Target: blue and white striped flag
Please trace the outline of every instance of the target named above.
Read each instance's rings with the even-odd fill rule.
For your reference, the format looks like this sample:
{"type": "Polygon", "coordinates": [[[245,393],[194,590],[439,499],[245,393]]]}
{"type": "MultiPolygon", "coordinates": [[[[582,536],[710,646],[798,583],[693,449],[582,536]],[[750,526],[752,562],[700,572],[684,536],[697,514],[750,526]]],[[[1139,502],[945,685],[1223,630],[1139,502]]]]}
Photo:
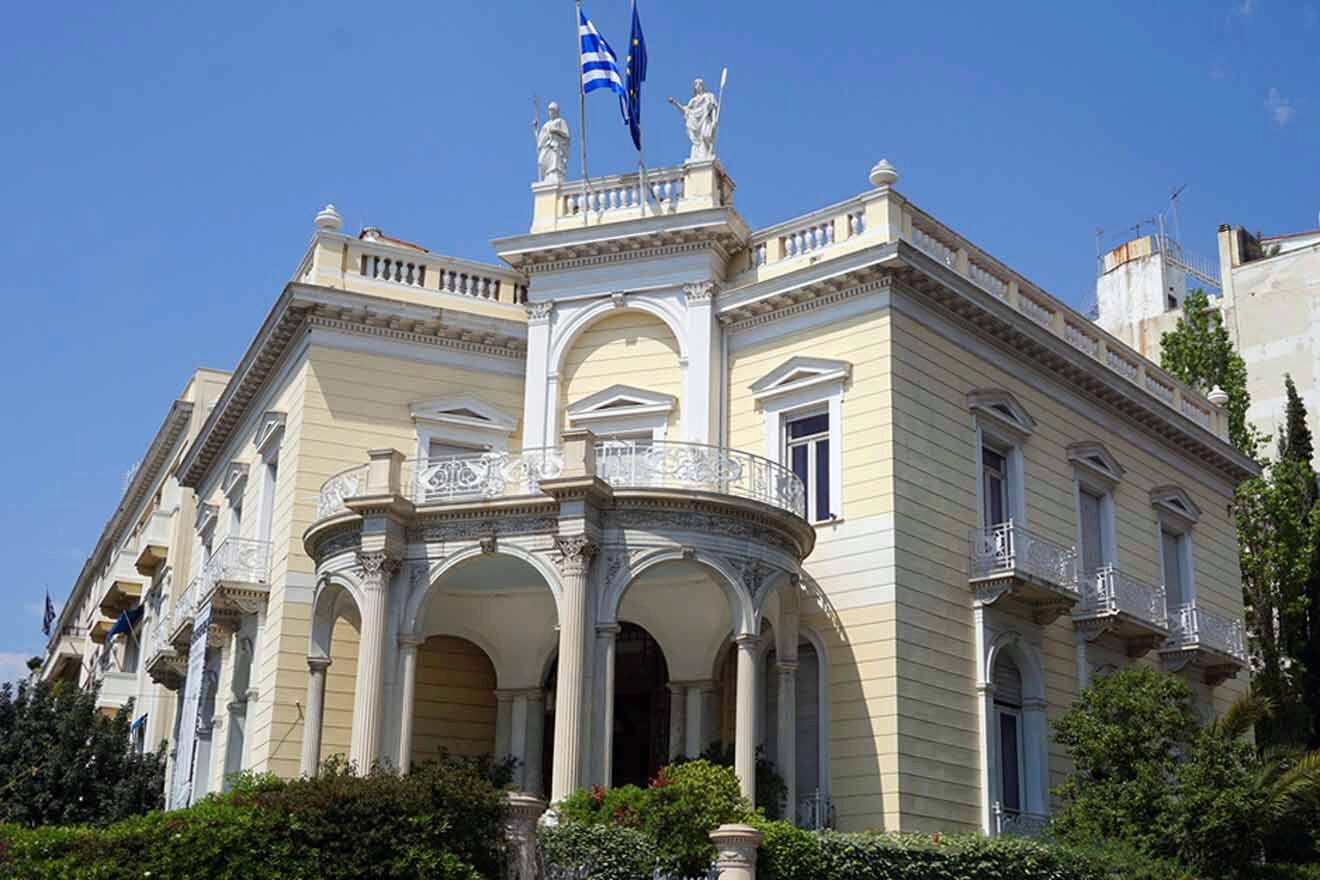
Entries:
{"type": "Polygon", "coordinates": [[[602,88],[608,88],[626,99],[626,93],[617,62],[617,56],[579,6],[579,29],[583,92],[587,93],[602,88]]]}

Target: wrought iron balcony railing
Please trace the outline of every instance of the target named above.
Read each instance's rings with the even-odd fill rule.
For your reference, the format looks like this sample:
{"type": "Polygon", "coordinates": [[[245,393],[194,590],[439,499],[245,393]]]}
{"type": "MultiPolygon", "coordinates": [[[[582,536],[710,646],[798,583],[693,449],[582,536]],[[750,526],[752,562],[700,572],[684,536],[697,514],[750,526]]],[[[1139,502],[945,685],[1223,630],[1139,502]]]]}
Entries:
{"type": "Polygon", "coordinates": [[[203,569],[198,600],[202,601],[213,592],[218,585],[228,582],[249,585],[268,584],[271,558],[271,542],[229,537],[212,554],[203,569]]]}
{"type": "Polygon", "coordinates": [[[615,488],[659,488],[701,491],[743,498],[767,504],[804,518],[806,509],[804,484],[793,471],[777,463],[753,454],[725,448],[691,443],[660,441],[603,441],[596,444],[596,467],[601,478],[615,488]]]}
{"type": "Polygon", "coordinates": [[[453,456],[405,462],[405,485],[410,487],[412,499],[416,505],[468,501],[538,494],[540,481],[560,476],[563,466],[563,455],[557,447],[528,448],[521,452],[495,451],[463,456],[453,456]]]}
{"type": "Polygon", "coordinates": [[[1162,630],[1166,627],[1165,600],[1165,591],[1124,574],[1114,566],[1108,565],[1083,578],[1081,585],[1081,602],[1074,615],[1079,618],[1126,614],[1162,630]]]}
{"type": "Polygon", "coordinates": [[[996,833],[1000,835],[1011,835],[1025,837],[1038,837],[1046,831],[1050,823],[1050,817],[1043,814],[1020,811],[1015,811],[1004,809],[999,802],[995,802],[993,806],[996,833]]]}
{"type": "Polygon", "coordinates": [[[1169,635],[1165,648],[1175,650],[1206,648],[1228,656],[1245,665],[1247,661],[1242,621],[1223,617],[1199,608],[1194,604],[1183,604],[1171,610],[1168,617],[1169,635]]]}
{"type": "Polygon", "coordinates": [[[987,528],[973,530],[970,540],[970,578],[977,579],[1000,575],[1025,576],[1070,593],[1077,593],[1077,554],[1074,547],[1066,547],[1039,536],[1009,521],[987,528]]]}

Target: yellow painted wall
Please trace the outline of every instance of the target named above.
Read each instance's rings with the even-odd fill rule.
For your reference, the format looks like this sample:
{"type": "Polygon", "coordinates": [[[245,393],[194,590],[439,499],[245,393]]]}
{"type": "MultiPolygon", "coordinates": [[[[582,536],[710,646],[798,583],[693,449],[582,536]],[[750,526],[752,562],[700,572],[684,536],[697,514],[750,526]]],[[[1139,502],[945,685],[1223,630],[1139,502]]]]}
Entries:
{"type": "Polygon", "coordinates": [[[495,697],[496,675],[492,663],[478,647],[463,639],[443,636],[430,638],[418,650],[412,760],[414,764],[435,758],[439,749],[443,747],[456,754],[477,756],[494,753],[497,704],[495,697]]]}
{"type": "Polygon", "coordinates": [[[336,621],[332,634],[331,651],[331,664],[327,671],[321,745],[321,761],[338,754],[347,758],[350,750],[359,638],[358,629],[344,617],[336,621]]]}
{"type": "MultiPolygon", "coordinates": [[[[902,735],[899,759],[903,830],[950,828],[960,819],[969,827],[977,823],[977,739],[971,599],[967,579],[967,533],[977,525],[974,430],[965,396],[978,387],[1011,391],[1038,423],[1024,450],[1028,527],[1050,540],[1070,546],[1077,542],[1073,471],[1064,449],[1073,442],[1097,440],[1105,444],[1127,471],[1115,494],[1116,561],[1121,569],[1148,583],[1160,584],[1158,530],[1147,492],[1155,486],[1173,482],[1185,488],[1204,512],[1193,534],[1197,603],[1219,614],[1242,617],[1234,528],[1226,507],[1231,498],[1206,475],[1190,476],[1144,452],[1140,443],[1155,443],[1115,418],[1117,430],[1097,424],[1020,380],[1008,352],[990,362],[943,338],[919,321],[896,311],[892,328],[894,471],[898,581],[897,602],[898,703],[902,735]]],[[[1049,718],[1059,717],[1077,696],[1077,673],[1073,624],[1067,614],[1041,632],[1049,718]]],[[[1245,689],[1245,677],[1216,689],[1215,700],[1219,711],[1245,689]]],[[[1059,784],[1067,770],[1066,755],[1050,745],[1050,783],[1059,784]]],[[[1019,627],[1028,632],[1037,625],[1022,618],[1019,627]]],[[[1011,608],[992,610],[1002,621],[1011,608]]]]}
{"type": "Polygon", "coordinates": [[[679,346],[666,324],[652,314],[632,309],[625,309],[601,319],[590,326],[575,339],[566,354],[560,373],[560,430],[567,428],[566,407],[588,396],[616,384],[623,384],[673,396],[677,402],[670,415],[669,432],[673,437],[679,424],[682,395],[679,346]]]}

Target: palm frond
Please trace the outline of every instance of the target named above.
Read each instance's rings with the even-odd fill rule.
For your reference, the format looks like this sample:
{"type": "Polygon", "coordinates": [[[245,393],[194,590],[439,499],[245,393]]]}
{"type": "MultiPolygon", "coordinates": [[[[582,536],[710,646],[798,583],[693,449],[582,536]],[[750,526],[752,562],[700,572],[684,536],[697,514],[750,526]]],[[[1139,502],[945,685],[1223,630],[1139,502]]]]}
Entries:
{"type": "Polygon", "coordinates": [[[1272,761],[1266,766],[1270,771],[1264,780],[1265,806],[1270,814],[1278,818],[1299,807],[1320,807],[1320,749],[1277,761],[1272,761]]]}
{"type": "Polygon", "coordinates": [[[1250,693],[1240,698],[1229,707],[1225,714],[1214,722],[1212,729],[1220,735],[1235,739],[1240,738],[1250,732],[1258,722],[1273,715],[1275,703],[1269,698],[1256,693],[1250,693]]]}

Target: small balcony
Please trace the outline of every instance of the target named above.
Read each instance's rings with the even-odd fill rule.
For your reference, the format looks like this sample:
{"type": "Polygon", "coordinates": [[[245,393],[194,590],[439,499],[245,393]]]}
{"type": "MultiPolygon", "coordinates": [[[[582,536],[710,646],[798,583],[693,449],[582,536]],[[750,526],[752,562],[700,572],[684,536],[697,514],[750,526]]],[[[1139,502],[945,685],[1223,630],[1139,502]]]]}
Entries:
{"type": "Polygon", "coordinates": [[[1043,814],[1004,809],[999,802],[994,802],[993,807],[996,834],[1024,837],[1039,837],[1048,829],[1050,822],[1050,816],[1043,814]]]}
{"type": "Polygon", "coordinates": [[[210,601],[214,604],[233,605],[248,613],[255,612],[256,605],[265,601],[269,592],[269,577],[271,561],[271,542],[232,537],[225,540],[215,551],[207,562],[200,577],[196,602],[200,604],[210,601]]]}
{"type": "MultiPolygon", "coordinates": [[[[805,490],[800,479],[791,470],[762,457],[731,449],[699,444],[662,441],[630,442],[592,441],[593,475],[616,490],[675,490],[744,499],[768,505],[800,518],[805,516],[805,490]]],[[[565,457],[560,447],[544,447],[515,452],[499,451],[402,463],[399,484],[415,506],[468,503],[541,495],[541,482],[565,476],[565,457]]],[[[348,511],[346,499],[382,493],[368,486],[370,465],[362,465],[342,471],[325,482],[318,497],[316,516],[318,521],[348,511]]]]}
{"type": "Polygon", "coordinates": [[[131,699],[136,699],[138,692],[138,677],[136,673],[117,671],[105,671],[100,680],[100,689],[96,703],[98,709],[112,714],[124,706],[131,699]]]}
{"type": "Polygon", "coordinates": [[[1207,683],[1218,684],[1234,675],[1248,664],[1242,620],[1223,617],[1197,607],[1194,603],[1181,605],[1171,610],[1168,616],[1169,637],[1160,653],[1166,670],[1176,671],[1192,666],[1203,670],[1207,683]]]}
{"type": "Polygon", "coordinates": [[[990,605],[1008,593],[1031,606],[1037,622],[1048,623],[1079,601],[1076,548],[1055,543],[1010,522],[972,531],[970,542],[969,580],[979,602],[990,605]]]}
{"type": "Polygon", "coordinates": [[[97,644],[104,644],[107,635],[110,629],[114,626],[115,620],[105,617],[100,617],[94,621],[89,630],[89,637],[91,641],[97,644]]]}
{"type": "Polygon", "coordinates": [[[104,616],[112,619],[116,618],[124,611],[135,606],[140,600],[144,590],[144,585],[134,561],[134,552],[126,546],[118,552],[113,561],[106,579],[108,583],[99,604],[101,612],[104,616]]]}
{"type": "Polygon", "coordinates": [[[196,603],[202,578],[200,575],[193,579],[174,601],[169,620],[169,642],[178,655],[186,656],[190,646],[196,603]]]}
{"type": "Polygon", "coordinates": [[[47,681],[64,679],[77,682],[80,676],[88,629],[84,627],[75,625],[66,625],[48,642],[47,655],[40,674],[42,679],[47,681]]]}
{"type": "Polygon", "coordinates": [[[147,658],[145,670],[153,681],[175,691],[182,684],[186,671],[186,655],[179,653],[170,642],[172,623],[172,615],[161,614],[154,619],[144,638],[144,654],[147,658]]]}
{"type": "Polygon", "coordinates": [[[157,569],[167,558],[170,539],[171,515],[159,511],[151,514],[147,522],[137,536],[135,566],[138,573],[145,577],[152,577],[157,569]]]}
{"type": "Polygon", "coordinates": [[[1081,580],[1081,601],[1073,610],[1074,623],[1091,641],[1107,633],[1111,633],[1124,640],[1128,656],[1138,657],[1163,644],[1168,634],[1168,623],[1165,611],[1165,594],[1163,590],[1126,575],[1113,565],[1101,568],[1081,580]]]}

